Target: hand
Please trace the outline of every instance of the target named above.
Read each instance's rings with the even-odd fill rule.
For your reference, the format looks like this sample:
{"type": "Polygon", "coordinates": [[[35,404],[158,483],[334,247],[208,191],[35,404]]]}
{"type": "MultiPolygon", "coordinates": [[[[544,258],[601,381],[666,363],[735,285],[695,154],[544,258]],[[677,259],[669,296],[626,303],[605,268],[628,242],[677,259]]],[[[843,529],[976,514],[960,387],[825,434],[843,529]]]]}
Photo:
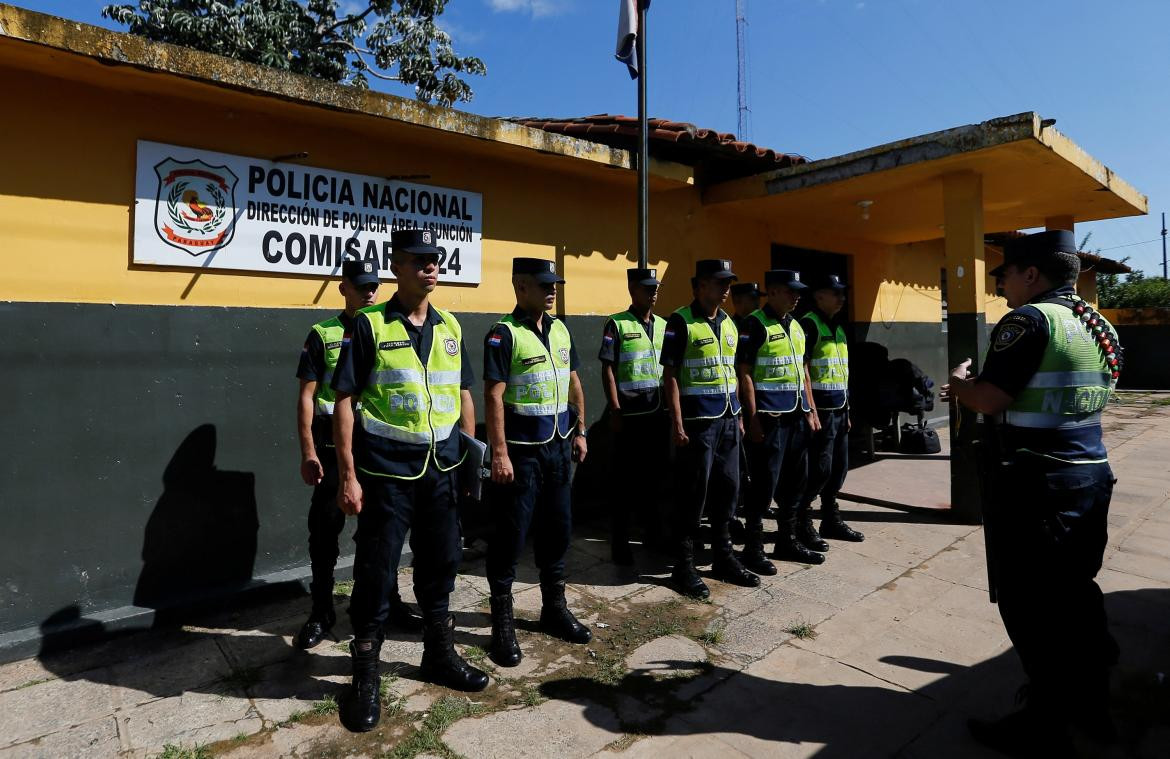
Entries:
{"type": "Polygon", "coordinates": [[[676,447],[685,447],[689,442],[689,438],[683,426],[679,425],[674,428],[673,433],[673,439],[676,447]]]}
{"type": "Polygon", "coordinates": [[[314,486],[319,484],[323,479],[324,472],[322,464],[315,455],[311,455],[303,460],[300,467],[300,472],[303,482],[307,485],[314,486]]]}
{"type": "Polygon", "coordinates": [[[623,414],[619,411],[615,411],[611,409],[608,415],[608,423],[609,429],[615,436],[621,434],[623,427],[623,414]]]}
{"type": "MultiPolygon", "coordinates": [[[[969,357],[952,370],[950,375],[953,382],[966,382],[970,377],[970,373],[969,368],[972,362],[969,357]]],[[[951,402],[957,400],[950,382],[940,388],[939,396],[940,402],[951,402]]]]}
{"type": "Polygon", "coordinates": [[[762,443],[764,439],[764,435],[760,418],[758,414],[753,414],[748,425],[747,438],[751,443],[762,443]]]}
{"type": "Polygon", "coordinates": [[[579,435],[575,435],[572,441],[572,450],[573,460],[579,464],[585,460],[587,453],[587,441],[585,436],[579,435]]]}
{"type": "Polygon", "coordinates": [[[514,473],[512,465],[506,451],[497,453],[493,452],[491,467],[491,478],[492,482],[503,485],[510,484],[514,478],[514,473]]]}
{"type": "Polygon", "coordinates": [[[737,426],[739,435],[742,440],[744,433],[744,426],[743,417],[741,413],[740,415],[736,417],[737,421],[737,426]]]}
{"type": "Polygon", "coordinates": [[[821,430],[822,426],[819,419],[819,415],[814,411],[809,411],[804,414],[809,427],[812,432],[816,432],[821,430]]]}
{"type": "Polygon", "coordinates": [[[361,486],[356,477],[351,475],[343,482],[339,488],[338,497],[338,506],[345,514],[350,516],[359,514],[363,505],[363,491],[361,486]]]}
{"type": "Polygon", "coordinates": [[[847,412],[846,419],[846,430],[847,432],[851,431],[852,425],[851,420],[851,416],[847,412]]]}

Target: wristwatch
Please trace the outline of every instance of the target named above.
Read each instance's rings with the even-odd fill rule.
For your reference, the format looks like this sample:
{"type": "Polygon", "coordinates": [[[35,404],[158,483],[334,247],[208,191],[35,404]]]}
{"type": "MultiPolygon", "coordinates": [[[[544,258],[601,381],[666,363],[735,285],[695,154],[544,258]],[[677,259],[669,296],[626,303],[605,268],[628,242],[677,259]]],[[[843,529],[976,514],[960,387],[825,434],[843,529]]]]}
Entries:
{"type": "Polygon", "coordinates": [[[576,436],[583,438],[587,438],[587,433],[586,429],[580,427],[576,427],[576,436]]]}

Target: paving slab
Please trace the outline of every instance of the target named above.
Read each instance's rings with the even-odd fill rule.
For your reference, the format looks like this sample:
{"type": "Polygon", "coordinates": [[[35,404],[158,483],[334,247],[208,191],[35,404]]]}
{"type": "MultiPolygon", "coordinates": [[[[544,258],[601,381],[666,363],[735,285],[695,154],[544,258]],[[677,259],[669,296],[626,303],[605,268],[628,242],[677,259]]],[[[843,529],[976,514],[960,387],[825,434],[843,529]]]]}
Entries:
{"type": "Polygon", "coordinates": [[[0,750],[0,759],[101,759],[105,757],[116,757],[121,753],[117,724],[113,717],[104,717],[97,720],[43,736],[33,741],[0,750]]]}
{"type": "Polygon", "coordinates": [[[543,759],[554,756],[563,759],[587,757],[603,750],[610,743],[623,734],[617,717],[609,708],[586,701],[549,700],[537,706],[522,710],[501,712],[477,718],[467,718],[455,723],[443,735],[443,741],[457,753],[479,759],[543,759]]]}

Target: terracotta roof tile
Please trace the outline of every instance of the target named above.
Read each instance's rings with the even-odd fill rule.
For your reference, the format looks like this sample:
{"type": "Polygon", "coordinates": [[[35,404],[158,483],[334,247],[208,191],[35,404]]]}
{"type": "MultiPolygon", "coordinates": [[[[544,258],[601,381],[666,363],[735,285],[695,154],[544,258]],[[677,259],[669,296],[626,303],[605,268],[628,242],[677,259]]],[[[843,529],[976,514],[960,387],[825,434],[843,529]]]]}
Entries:
{"type": "MultiPolygon", "coordinates": [[[[797,154],[783,153],[745,141],[737,140],[735,135],[702,128],[690,123],[651,118],[647,120],[650,131],[650,151],[653,156],[694,166],[702,172],[706,180],[715,181],[804,163],[809,159],[797,154]]],[[[507,120],[534,128],[584,139],[624,149],[635,150],[638,133],[637,118],[620,115],[600,114],[592,116],[562,119],[530,117],[515,117],[507,120]]]]}

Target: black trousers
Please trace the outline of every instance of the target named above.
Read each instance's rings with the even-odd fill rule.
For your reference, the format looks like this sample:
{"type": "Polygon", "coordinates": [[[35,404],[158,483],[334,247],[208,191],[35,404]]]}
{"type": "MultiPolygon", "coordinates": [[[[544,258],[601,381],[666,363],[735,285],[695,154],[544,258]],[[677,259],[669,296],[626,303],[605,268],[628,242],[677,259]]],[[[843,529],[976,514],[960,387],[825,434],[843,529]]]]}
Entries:
{"type": "Polygon", "coordinates": [[[822,517],[837,513],[837,496],[844,482],[848,469],[848,408],[828,411],[818,411],[821,429],[811,434],[808,446],[808,475],[805,489],[800,501],[801,507],[807,509],[816,498],[820,495],[822,517]]]}
{"type": "Polygon", "coordinates": [[[572,519],[571,494],[571,443],[569,438],[554,437],[552,441],[539,445],[508,445],[508,451],[514,472],[514,481],[507,485],[492,484],[492,506],[495,511],[495,522],[486,560],[486,573],[492,595],[510,594],[516,574],[517,561],[523,551],[530,529],[533,533],[534,556],[542,585],[551,585],[565,579],[565,556],[571,541],[572,519]]]}
{"type": "Polygon", "coordinates": [[[339,553],[338,541],[346,520],[345,515],[337,505],[338,477],[336,461],[332,449],[328,449],[325,456],[319,457],[323,468],[323,480],[313,488],[307,522],[309,537],[309,553],[312,576],[310,588],[314,611],[323,612],[333,609],[334,570],[339,553]]]}
{"type": "Polygon", "coordinates": [[[661,511],[661,491],[669,446],[669,422],[665,413],[661,411],[655,413],[623,417],[622,432],[614,437],[609,471],[610,477],[606,490],[612,494],[609,504],[615,541],[629,539],[631,524],[635,519],[647,538],[652,538],[660,531],[664,522],[661,511]]]}
{"type": "Polygon", "coordinates": [[[757,533],[762,530],[762,521],[772,500],[776,501],[778,508],[778,521],[781,534],[794,527],[799,512],[808,510],[800,508],[801,497],[805,489],[808,462],[806,445],[808,428],[803,412],[795,411],[779,415],[758,414],[764,435],[762,443],[747,443],[748,457],[753,475],[745,503],[748,531],[757,533]]]}
{"type": "Polygon", "coordinates": [[[732,554],[728,526],[737,502],[740,476],[740,448],[742,441],[738,417],[723,417],[711,420],[684,420],[684,427],[689,440],[688,444],[676,449],[673,469],[675,482],[674,533],[677,559],[686,562],[693,561],[695,541],[699,532],[700,521],[706,514],[712,529],[712,549],[717,559],[732,554]]]}
{"type": "Polygon", "coordinates": [[[378,638],[388,616],[390,600],[397,592],[397,568],[408,529],[413,557],[415,595],[425,621],[447,619],[449,598],[462,554],[462,547],[456,500],[456,471],[441,472],[432,460],[423,476],[413,481],[359,474],[364,496],[363,508],[358,516],[354,570],[354,587],[349,610],[355,638],[378,638]]]}
{"type": "Polygon", "coordinates": [[[1000,614],[1029,680],[1029,702],[1064,720],[1101,712],[1108,698],[1108,669],[1117,662],[1118,647],[1108,630],[1102,592],[1094,579],[1101,566],[1107,539],[1107,520],[1114,479],[1108,463],[1070,465],[1022,453],[1014,463],[1004,467],[996,507],[989,513],[988,541],[1000,614]]]}

